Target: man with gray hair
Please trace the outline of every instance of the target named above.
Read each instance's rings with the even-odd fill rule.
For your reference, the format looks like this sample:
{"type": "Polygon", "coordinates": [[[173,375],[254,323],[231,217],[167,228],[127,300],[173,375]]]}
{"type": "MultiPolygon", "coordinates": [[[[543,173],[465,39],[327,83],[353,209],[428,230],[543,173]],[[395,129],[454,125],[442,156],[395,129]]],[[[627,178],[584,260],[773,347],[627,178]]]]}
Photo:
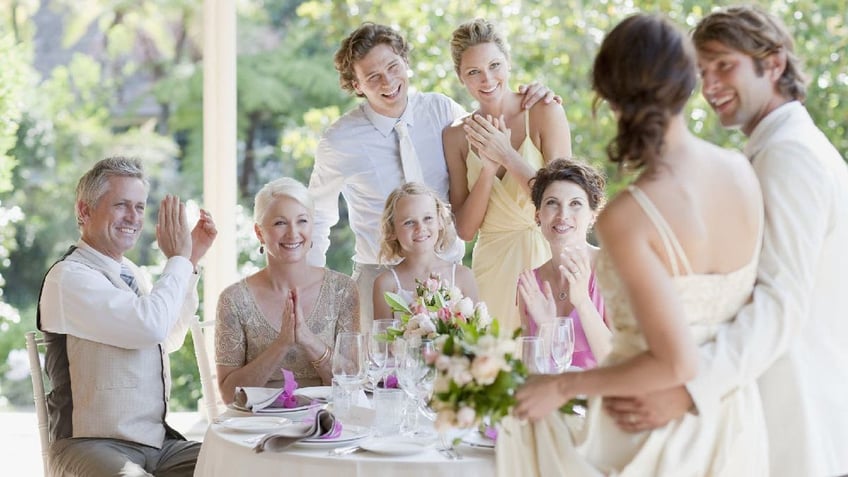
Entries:
{"type": "Polygon", "coordinates": [[[193,230],[188,227],[184,203],[170,194],[162,200],[158,214],[157,241],[167,260],[161,275],[153,285],[124,254],[136,244],[142,230],[149,187],[139,160],[118,157],[100,160],[80,180],[77,187],[76,214],[82,238],[47,272],[39,299],[37,323],[47,342],[45,368],[54,389],[47,397],[51,443],[49,459],[51,475],[98,476],[192,476],[200,444],[187,441],[165,423],[170,387],[168,353],[180,348],[198,305],[196,265],[214,241],[217,231],[210,215],[204,210],[193,230]]]}

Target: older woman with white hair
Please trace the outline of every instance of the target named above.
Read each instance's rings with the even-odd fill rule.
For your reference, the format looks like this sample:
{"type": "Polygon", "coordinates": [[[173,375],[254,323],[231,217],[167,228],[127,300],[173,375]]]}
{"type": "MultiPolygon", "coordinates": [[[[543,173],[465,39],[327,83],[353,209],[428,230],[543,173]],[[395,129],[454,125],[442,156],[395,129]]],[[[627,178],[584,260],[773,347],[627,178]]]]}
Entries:
{"type": "Polygon", "coordinates": [[[281,387],[283,383],[282,369],[291,370],[300,387],[330,384],[332,377],[330,362],[336,334],[346,331],[359,331],[359,304],[355,283],[347,276],[329,269],[307,265],[306,256],[312,245],[313,201],[304,185],[292,178],[281,178],[267,184],[256,194],[254,209],[254,231],[260,243],[260,252],[267,256],[267,266],[226,288],[219,297],[215,333],[218,382],[222,397],[227,404],[233,401],[235,387],[240,386],[281,387]]]}

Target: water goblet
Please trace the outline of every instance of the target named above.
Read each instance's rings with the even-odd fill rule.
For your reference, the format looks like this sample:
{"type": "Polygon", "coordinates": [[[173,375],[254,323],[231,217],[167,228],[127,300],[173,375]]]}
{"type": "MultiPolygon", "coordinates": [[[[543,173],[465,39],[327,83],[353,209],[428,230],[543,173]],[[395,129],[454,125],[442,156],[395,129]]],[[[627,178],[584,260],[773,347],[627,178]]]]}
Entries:
{"type": "Polygon", "coordinates": [[[551,337],[551,355],[552,359],[555,364],[557,373],[565,372],[571,366],[575,344],[575,336],[573,319],[569,317],[557,317],[554,322],[554,326],[551,337]]]}
{"type": "Polygon", "coordinates": [[[547,358],[544,352],[543,340],[537,336],[521,336],[516,339],[517,349],[517,355],[526,368],[529,374],[544,374],[547,369],[547,358]]]}
{"type": "Polygon", "coordinates": [[[363,335],[359,333],[347,332],[342,332],[337,335],[333,352],[332,361],[332,371],[334,380],[341,386],[347,390],[352,391],[363,383],[367,374],[367,365],[366,361],[367,345],[363,335]]]}

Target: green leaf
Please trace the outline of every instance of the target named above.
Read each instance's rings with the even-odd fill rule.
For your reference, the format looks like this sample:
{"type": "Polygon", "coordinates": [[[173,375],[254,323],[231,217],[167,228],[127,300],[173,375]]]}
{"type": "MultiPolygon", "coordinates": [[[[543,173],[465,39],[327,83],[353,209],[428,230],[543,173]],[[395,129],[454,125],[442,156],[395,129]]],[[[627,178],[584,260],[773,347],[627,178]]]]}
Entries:
{"type": "Polygon", "coordinates": [[[385,292],[384,297],[386,302],[393,311],[402,313],[411,314],[411,311],[408,307],[403,298],[396,294],[391,292],[385,292]]]}

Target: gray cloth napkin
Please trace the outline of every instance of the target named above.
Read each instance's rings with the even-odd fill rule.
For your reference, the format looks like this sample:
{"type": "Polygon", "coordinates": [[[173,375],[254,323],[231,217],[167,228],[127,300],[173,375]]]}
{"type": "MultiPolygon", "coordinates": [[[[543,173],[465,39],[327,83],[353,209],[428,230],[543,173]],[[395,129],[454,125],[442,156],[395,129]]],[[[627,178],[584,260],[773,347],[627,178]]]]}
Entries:
{"type": "Polygon", "coordinates": [[[318,438],[333,432],[336,424],[336,418],[331,412],[322,409],[317,412],[312,422],[299,425],[288,426],[276,432],[265,435],[253,448],[254,452],[259,453],[266,450],[274,452],[279,452],[283,450],[299,440],[311,438],[318,438]]]}

